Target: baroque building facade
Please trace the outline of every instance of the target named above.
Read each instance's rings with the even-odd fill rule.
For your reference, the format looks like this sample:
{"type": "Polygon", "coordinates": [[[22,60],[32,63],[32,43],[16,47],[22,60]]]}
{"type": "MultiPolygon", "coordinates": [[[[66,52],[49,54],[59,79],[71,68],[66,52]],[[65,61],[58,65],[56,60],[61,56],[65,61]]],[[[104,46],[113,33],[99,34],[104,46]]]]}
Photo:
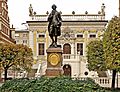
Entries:
{"type": "Polygon", "coordinates": [[[0,0],[0,43],[15,43],[15,41],[12,37],[12,31],[16,31],[15,30],[12,25],[12,28],[10,28],[9,19],[8,13],[8,9],[7,0],[0,0]]]}
{"type": "Polygon", "coordinates": [[[14,38],[16,42],[16,44],[23,44],[29,46],[29,31],[25,29],[21,29],[23,30],[15,30],[15,31],[14,35],[15,33],[14,38]]]}
{"type": "MultiPolygon", "coordinates": [[[[75,14],[74,10],[72,13],[67,15],[61,14],[62,16],[61,37],[58,37],[58,44],[61,45],[63,52],[63,74],[65,75],[69,75],[73,77],[88,77],[97,76],[97,73],[93,72],[90,72],[87,68],[87,59],[86,57],[87,45],[90,41],[98,39],[96,40],[98,40],[102,39],[102,35],[108,22],[109,21],[105,20],[105,10],[104,12],[105,7],[104,4],[102,4],[101,9],[98,13],[99,14],[88,14],[87,10],[85,13],[86,14],[75,14]]],[[[51,39],[49,38],[48,29],[48,23],[47,19],[49,12],[47,11],[46,15],[36,15],[35,11],[34,13],[33,10],[32,5],[30,5],[29,12],[30,12],[29,17],[30,15],[30,20],[27,21],[28,26],[29,30],[29,47],[31,47],[33,51],[34,62],[33,69],[32,76],[40,76],[45,74],[47,60],[47,56],[46,51],[48,48],[51,42],[51,39]]]]}
{"type": "MultiPolygon", "coordinates": [[[[8,12],[8,8],[7,1],[9,0],[0,0],[0,43],[8,43],[15,44],[15,40],[13,39],[14,37],[13,38],[14,35],[13,34],[15,30],[15,27],[14,29],[12,25],[12,28],[10,28],[9,19],[8,12]]],[[[2,75],[1,74],[2,70],[0,68],[0,81],[2,81],[1,77],[2,75]]]]}

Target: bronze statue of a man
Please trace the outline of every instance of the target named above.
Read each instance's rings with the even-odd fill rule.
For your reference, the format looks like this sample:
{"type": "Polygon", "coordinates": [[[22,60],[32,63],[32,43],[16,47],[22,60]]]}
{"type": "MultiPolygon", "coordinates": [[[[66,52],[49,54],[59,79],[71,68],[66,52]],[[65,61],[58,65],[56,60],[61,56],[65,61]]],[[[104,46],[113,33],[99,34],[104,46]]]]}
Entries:
{"type": "Polygon", "coordinates": [[[56,9],[57,7],[54,3],[52,6],[52,10],[48,17],[48,22],[49,22],[48,26],[48,30],[50,38],[52,39],[52,43],[51,43],[50,47],[55,47],[56,49],[57,45],[57,36],[60,36],[61,34],[61,29],[60,29],[62,22],[62,20],[60,12],[59,13],[56,9]]]}

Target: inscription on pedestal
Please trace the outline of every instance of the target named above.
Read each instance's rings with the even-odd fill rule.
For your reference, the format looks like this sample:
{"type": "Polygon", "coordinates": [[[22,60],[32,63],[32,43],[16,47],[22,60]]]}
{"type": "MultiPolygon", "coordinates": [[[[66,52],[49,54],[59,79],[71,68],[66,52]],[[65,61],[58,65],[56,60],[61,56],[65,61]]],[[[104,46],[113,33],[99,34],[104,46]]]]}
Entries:
{"type": "Polygon", "coordinates": [[[54,76],[52,77],[62,75],[63,71],[62,70],[62,59],[63,61],[62,56],[62,49],[60,48],[48,48],[47,51],[47,63],[46,76],[51,76],[49,77],[54,76]]]}

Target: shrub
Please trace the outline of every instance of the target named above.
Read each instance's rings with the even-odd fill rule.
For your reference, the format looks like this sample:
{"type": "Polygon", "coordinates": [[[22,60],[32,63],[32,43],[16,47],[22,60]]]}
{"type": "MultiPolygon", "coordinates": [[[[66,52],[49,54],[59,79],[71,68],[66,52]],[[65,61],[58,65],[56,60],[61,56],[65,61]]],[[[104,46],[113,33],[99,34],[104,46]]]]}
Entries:
{"type": "Polygon", "coordinates": [[[15,79],[8,81],[4,84],[2,86],[0,89],[0,92],[107,92],[97,84],[91,79],[87,78],[89,79],[82,81],[84,80],[73,80],[72,78],[68,77],[58,77],[50,78],[46,77],[42,77],[38,79],[27,80],[29,79],[15,79]]]}

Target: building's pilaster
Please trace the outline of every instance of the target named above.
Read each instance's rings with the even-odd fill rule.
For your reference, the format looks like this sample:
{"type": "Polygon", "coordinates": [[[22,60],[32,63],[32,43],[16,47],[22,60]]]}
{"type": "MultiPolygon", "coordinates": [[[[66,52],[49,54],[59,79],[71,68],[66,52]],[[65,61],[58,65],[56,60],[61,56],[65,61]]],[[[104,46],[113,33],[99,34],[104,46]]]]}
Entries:
{"type": "Polygon", "coordinates": [[[46,38],[45,36],[46,40],[46,48],[45,48],[46,50],[49,46],[49,35],[47,30],[46,32],[46,38]]]}
{"type": "Polygon", "coordinates": [[[30,30],[29,33],[29,46],[32,50],[33,51],[34,51],[33,47],[34,49],[33,38],[33,31],[30,30]]]}
{"type": "Polygon", "coordinates": [[[33,31],[33,56],[36,57],[37,55],[37,31],[33,31]]]}

